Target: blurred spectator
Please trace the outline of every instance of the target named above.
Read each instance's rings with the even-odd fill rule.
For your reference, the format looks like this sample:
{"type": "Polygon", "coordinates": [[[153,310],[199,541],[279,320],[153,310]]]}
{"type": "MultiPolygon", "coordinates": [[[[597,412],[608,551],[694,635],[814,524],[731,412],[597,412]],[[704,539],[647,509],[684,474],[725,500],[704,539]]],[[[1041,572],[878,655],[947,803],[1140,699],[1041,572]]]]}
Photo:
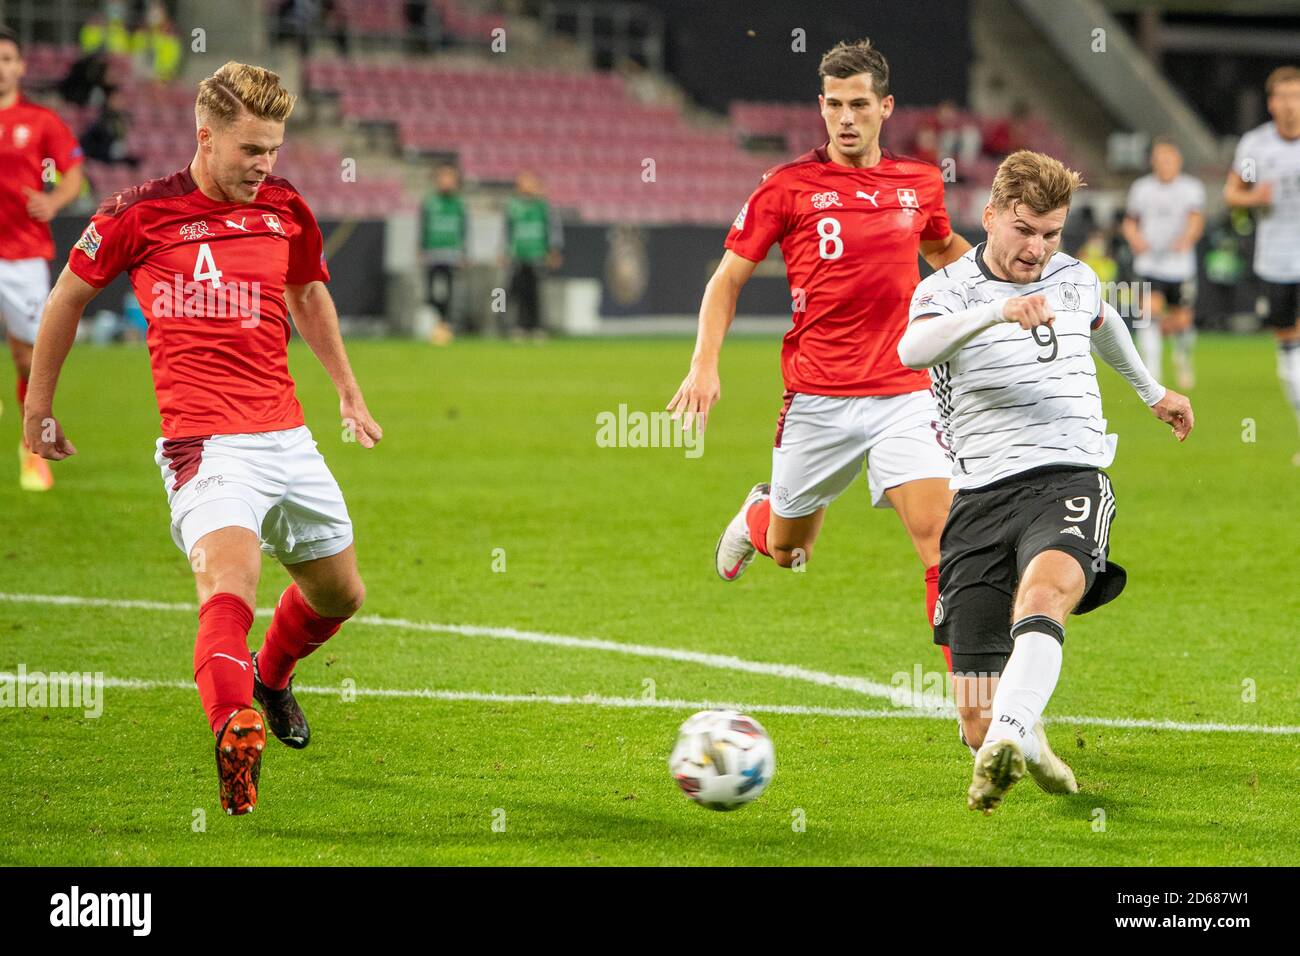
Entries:
{"type": "Polygon", "coordinates": [[[1078,252],[1077,258],[1093,269],[1103,283],[1113,283],[1118,280],[1119,266],[1111,254],[1109,240],[1104,230],[1097,228],[1090,231],[1078,252]]]}
{"type": "Polygon", "coordinates": [[[508,257],[511,269],[510,297],[517,305],[515,336],[520,337],[527,335],[539,340],[545,336],[541,324],[540,285],[544,269],[558,268],[561,260],[562,237],[560,222],[544,197],[541,182],[533,172],[523,171],[517,177],[515,195],[508,201],[505,214],[508,257]]]}
{"type": "Polygon", "coordinates": [[[347,57],[349,52],[349,33],[345,14],[337,0],[322,0],[321,7],[321,18],[322,32],[334,42],[340,56],[347,57]]]}
{"type": "Polygon", "coordinates": [[[80,141],[85,157],[109,164],[125,164],[134,168],[138,166],[140,161],[138,157],[129,153],[127,143],[129,116],[122,108],[122,93],[115,88],[108,88],[107,97],[98,117],[81,135],[80,141]]]}
{"type": "Polygon", "coordinates": [[[1028,127],[1030,116],[1030,108],[1023,101],[1018,101],[1012,107],[1010,117],[1003,117],[992,124],[982,145],[986,155],[999,160],[1022,148],[1031,148],[1031,135],[1028,127]]]}
{"type": "Polygon", "coordinates": [[[100,105],[107,99],[108,56],[103,49],[98,49],[82,57],[73,63],[67,75],[59,84],[59,95],[68,103],[79,106],[100,105]]]}
{"type": "Polygon", "coordinates": [[[131,51],[131,37],[126,21],[126,4],[120,0],[110,0],[105,6],[104,14],[96,14],[89,18],[79,32],[79,44],[83,56],[101,52],[114,55],[128,55],[131,51]]]}
{"type": "Polygon", "coordinates": [[[438,49],[440,38],[440,19],[438,11],[433,8],[429,0],[405,0],[403,7],[404,17],[407,27],[408,52],[425,53],[438,49]]]}
{"type": "Polygon", "coordinates": [[[283,0],[278,4],[276,35],[280,42],[296,42],[302,57],[310,55],[314,41],[320,35],[328,36],[335,44],[341,56],[347,56],[349,51],[348,31],[345,14],[337,0],[283,0]]]}
{"type": "Polygon", "coordinates": [[[157,83],[169,83],[179,72],[181,57],[181,45],[164,5],[158,0],[154,0],[149,5],[145,19],[131,36],[131,47],[138,74],[147,75],[157,83]]]}
{"type": "Polygon", "coordinates": [[[940,161],[939,142],[937,132],[932,125],[923,124],[917,127],[913,144],[910,151],[911,155],[918,159],[937,165],[940,161]]]}
{"type": "Polygon", "coordinates": [[[464,204],[460,194],[459,172],[453,165],[440,165],[434,172],[435,189],[426,195],[422,205],[421,238],[422,260],[426,270],[426,299],[438,312],[439,327],[435,332],[435,338],[449,339],[452,330],[460,330],[459,316],[453,316],[453,305],[462,270],[466,262],[467,220],[464,204]]]}
{"type": "Polygon", "coordinates": [[[955,158],[959,166],[972,162],[978,158],[982,144],[982,137],[978,126],[971,118],[964,116],[953,101],[948,100],[940,103],[934,116],[928,123],[936,131],[938,156],[955,158]]]}
{"type": "Polygon", "coordinates": [[[319,13],[319,7],[316,0],[281,0],[277,12],[277,39],[284,42],[296,42],[302,55],[306,56],[310,54],[311,38],[319,13]]]}

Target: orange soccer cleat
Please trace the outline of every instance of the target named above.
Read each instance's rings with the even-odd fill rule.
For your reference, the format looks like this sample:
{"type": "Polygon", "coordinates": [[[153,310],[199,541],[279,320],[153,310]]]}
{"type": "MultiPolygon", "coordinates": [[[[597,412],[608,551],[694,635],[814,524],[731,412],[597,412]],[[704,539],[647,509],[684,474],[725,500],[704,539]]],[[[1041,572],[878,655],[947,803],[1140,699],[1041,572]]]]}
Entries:
{"type": "Polygon", "coordinates": [[[29,450],[25,442],[20,443],[19,449],[20,471],[20,485],[22,489],[29,491],[47,491],[53,486],[53,477],[47,461],[29,450]]]}
{"type": "Polygon", "coordinates": [[[230,815],[241,815],[253,811],[257,801],[261,762],[266,740],[263,718],[256,710],[246,707],[233,713],[217,736],[216,755],[219,779],[220,800],[223,809],[230,815]]]}

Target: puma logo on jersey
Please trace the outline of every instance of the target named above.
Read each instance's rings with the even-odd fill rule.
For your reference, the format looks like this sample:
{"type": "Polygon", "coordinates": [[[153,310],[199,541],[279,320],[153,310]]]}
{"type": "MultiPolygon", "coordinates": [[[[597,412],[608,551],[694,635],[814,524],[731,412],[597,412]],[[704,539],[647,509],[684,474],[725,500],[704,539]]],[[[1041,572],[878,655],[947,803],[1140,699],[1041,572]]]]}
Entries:
{"type": "Polygon", "coordinates": [[[856,192],[855,196],[870,201],[874,207],[879,208],[877,198],[880,191],[879,188],[874,194],[868,194],[860,190],[856,192]]]}
{"type": "Polygon", "coordinates": [[[242,217],[240,223],[236,224],[232,220],[228,219],[225,220],[225,226],[247,232],[250,232],[245,225],[246,217],[242,217]]]}
{"type": "Polygon", "coordinates": [[[1059,534],[1072,534],[1082,539],[1085,537],[1078,527],[1071,526],[1060,531],[1059,534]]]}

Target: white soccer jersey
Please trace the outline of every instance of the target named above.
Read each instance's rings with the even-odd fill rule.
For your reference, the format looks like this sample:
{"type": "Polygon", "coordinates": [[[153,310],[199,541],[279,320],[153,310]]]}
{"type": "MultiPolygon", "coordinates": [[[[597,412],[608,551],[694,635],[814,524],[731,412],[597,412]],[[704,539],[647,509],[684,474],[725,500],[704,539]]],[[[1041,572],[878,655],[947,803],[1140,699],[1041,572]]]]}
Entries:
{"type": "Polygon", "coordinates": [[[1173,243],[1186,233],[1190,214],[1203,212],[1205,203],[1205,186],[1194,177],[1182,174],[1165,183],[1152,174],[1137,179],[1129,190],[1126,213],[1138,221],[1139,232],[1150,248],[1134,259],[1134,270],[1140,277],[1170,282],[1183,282],[1196,277],[1195,248],[1179,252],[1172,249],[1173,243]]]}
{"type": "Polygon", "coordinates": [[[1010,297],[1042,293],[1055,313],[1054,325],[1027,331],[1009,321],[980,332],[946,362],[930,369],[935,396],[954,459],[951,487],[956,490],[979,487],[1051,463],[1103,467],[1113,462],[1117,437],[1107,433],[1091,350],[1091,325],[1102,310],[1100,279],[1089,266],[1063,253],[1051,257],[1039,281],[1019,285],[996,278],[982,261],[983,242],[917,286],[909,310],[909,321],[922,316],[958,312],[1010,297]]]}
{"type": "Polygon", "coordinates": [[[1254,266],[1257,275],[1270,282],[1289,283],[1300,282],[1300,139],[1286,140],[1278,132],[1274,123],[1268,122],[1246,133],[1238,143],[1233,164],[1234,171],[1247,183],[1272,183],[1272,204],[1259,211],[1254,266]]]}

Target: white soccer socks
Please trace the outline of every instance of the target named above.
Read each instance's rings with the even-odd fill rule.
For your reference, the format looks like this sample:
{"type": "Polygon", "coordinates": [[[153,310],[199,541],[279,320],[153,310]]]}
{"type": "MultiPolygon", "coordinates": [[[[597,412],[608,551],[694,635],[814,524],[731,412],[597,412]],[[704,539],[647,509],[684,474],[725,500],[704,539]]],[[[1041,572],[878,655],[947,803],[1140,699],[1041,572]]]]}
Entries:
{"type": "Polygon", "coordinates": [[[1137,339],[1143,362],[1154,378],[1158,381],[1162,380],[1163,336],[1159,321],[1149,318],[1146,322],[1137,326],[1137,339]]]}
{"type": "Polygon", "coordinates": [[[1278,373],[1283,385],[1284,392],[1296,415],[1298,425],[1300,425],[1300,341],[1278,341],[1278,373]]]}
{"type": "Polygon", "coordinates": [[[1045,615],[1031,615],[1013,624],[1011,632],[1014,643],[1013,651],[1002,672],[992,703],[992,718],[985,740],[985,747],[992,741],[1010,739],[1018,743],[1027,760],[1037,762],[1040,756],[1040,746],[1032,729],[1041,717],[1057,683],[1062,665],[1064,632],[1060,624],[1045,615]]]}
{"type": "Polygon", "coordinates": [[[1194,386],[1194,373],[1192,363],[1192,352],[1196,337],[1196,330],[1190,327],[1173,334],[1173,360],[1179,387],[1185,390],[1194,386]]]}

